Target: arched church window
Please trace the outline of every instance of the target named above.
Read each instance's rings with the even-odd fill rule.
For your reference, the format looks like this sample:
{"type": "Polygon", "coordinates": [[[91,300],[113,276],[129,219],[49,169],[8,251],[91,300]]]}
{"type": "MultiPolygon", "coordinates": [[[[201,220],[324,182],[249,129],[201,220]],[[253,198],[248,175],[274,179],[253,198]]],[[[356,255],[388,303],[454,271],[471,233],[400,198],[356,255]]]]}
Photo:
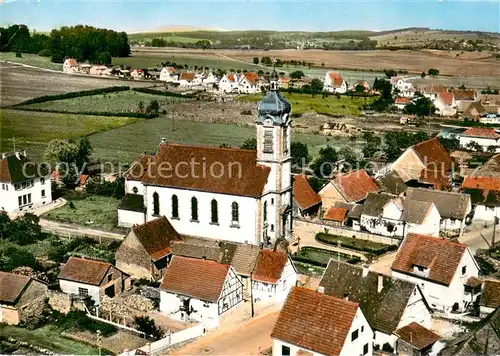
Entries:
{"type": "Polygon", "coordinates": [[[191,200],[191,220],[194,221],[198,221],[198,200],[194,197],[192,197],[191,200]]]}
{"type": "Polygon", "coordinates": [[[159,215],[160,211],[160,209],[159,196],[157,192],[154,192],[153,195],[153,215],[159,215]]]}
{"type": "Polygon", "coordinates": [[[174,218],[178,219],[179,217],[179,212],[178,197],[175,195],[173,195],[172,198],[172,218],[174,218]]]}
{"type": "Polygon", "coordinates": [[[218,223],[218,204],[216,200],[214,198],[211,202],[211,223],[216,224],[218,223]]]}

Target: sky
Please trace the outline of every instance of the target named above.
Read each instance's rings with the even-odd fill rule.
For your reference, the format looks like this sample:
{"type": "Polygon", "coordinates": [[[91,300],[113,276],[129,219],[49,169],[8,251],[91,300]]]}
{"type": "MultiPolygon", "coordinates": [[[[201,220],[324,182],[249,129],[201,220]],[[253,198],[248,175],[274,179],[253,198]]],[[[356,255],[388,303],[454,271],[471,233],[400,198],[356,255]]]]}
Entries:
{"type": "Polygon", "coordinates": [[[25,24],[31,29],[46,31],[65,25],[83,24],[129,32],[145,31],[175,25],[217,28],[225,30],[258,30],[326,31],[347,30],[387,30],[408,27],[428,27],[434,29],[487,31],[492,32],[500,32],[500,0],[479,1],[471,0],[450,1],[446,0],[366,0],[362,1],[356,0],[311,0],[307,1],[293,0],[272,1],[260,0],[223,0],[199,1],[185,0],[181,1],[157,0],[0,0],[0,14],[2,26],[17,23],[25,24]]]}

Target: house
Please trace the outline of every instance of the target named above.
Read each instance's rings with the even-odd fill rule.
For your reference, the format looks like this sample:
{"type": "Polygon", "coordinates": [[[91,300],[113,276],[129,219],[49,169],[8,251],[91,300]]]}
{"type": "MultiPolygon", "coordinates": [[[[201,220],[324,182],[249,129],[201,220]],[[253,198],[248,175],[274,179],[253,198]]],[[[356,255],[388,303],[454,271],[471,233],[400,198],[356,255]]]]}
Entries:
{"type": "Polygon", "coordinates": [[[474,143],[482,148],[479,150],[495,153],[500,153],[500,135],[495,129],[491,128],[482,128],[476,127],[474,128],[470,128],[461,134],[458,135],[458,138],[462,147],[467,149],[478,150],[478,148],[471,145],[474,143]]]}
{"type": "Polygon", "coordinates": [[[289,294],[271,334],[273,341],[272,356],[327,355],[336,356],[365,355],[372,355],[372,330],[358,304],[354,302],[338,298],[308,289],[300,287],[293,287],[289,294]]]}
{"type": "Polygon", "coordinates": [[[469,103],[463,112],[463,117],[474,121],[481,121],[482,118],[488,114],[484,107],[481,103],[480,101],[477,101],[469,103]]]}
{"type": "Polygon", "coordinates": [[[452,192],[431,190],[432,189],[418,188],[409,188],[405,194],[406,199],[428,202],[432,202],[437,208],[441,217],[441,223],[440,230],[455,236],[461,236],[466,223],[467,218],[472,210],[472,204],[470,195],[466,194],[452,192]]]}
{"type": "Polygon", "coordinates": [[[266,249],[261,249],[258,260],[252,275],[252,289],[254,300],[266,300],[280,303],[285,300],[291,288],[296,285],[297,279],[297,272],[289,255],[281,251],[266,249]]]}
{"type": "Polygon", "coordinates": [[[323,86],[323,90],[328,92],[335,93],[343,94],[347,92],[347,84],[340,73],[334,71],[330,71],[326,73],[323,86]]]}
{"type": "Polygon", "coordinates": [[[363,87],[363,93],[370,93],[371,89],[371,88],[369,84],[366,80],[358,80],[352,85],[351,90],[356,92],[358,87],[363,87]]]}
{"type": "Polygon", "coordinates": [[[169,82],[173,82],[177,80],[177,75],[175,75],[176,69],[173,67],[165,66],[165,68],[164,66],[160,72],[160,76],[159,79],[160,81],[169,82]]]}
{"type": "Polygon", "coordinates": [[[466,194],[470,194],[472,204],[474,207],[474,213],[473,220],[478,221],[487,221],[494,222],[496,218],[500,218],[500,177],[480,176],[482,175],[477,176],[466,176],[462,182],[461,191],[466,194]]]}
{"type": "Polygon", "coordinates": [[[168,267],[160,288],[160,311],[174,319],[185,321],[196,321],[204,324],[207,328],[212,329],[219,327],[221,315],[231,310],[243,300],[243,286],[235,271],[230,265],[208,260],[174,256],[168,267]]]}
{"type": "Polygon", "coordinates": [[[202,82],[200,81],[202,80],[197,80],[196,75],[196,73],[192,72],[181,72],[176,82],[182,87],[187,87],[194,86],[198,81],[202,82]]]}
{"type": "Polygon", "coordinates": [[[404,97],[397,97],[396,96],[394,105],[400,110],[404,110],[407,105],[411,103],[411,102],[410,98],[404,97]]]}
{"type": "Polygon", "coordinates": [[[90,68],[89,74],[92,75],[100,76],[105,75],[109,75],[110,73],[110,69],[107,67],[103,65],[95,65],[90,68]]]}
{"type": "Polygon", "coordinates": [[[391,237],[397,237],[404,238],[408,233],[419,232],[434,236],[439,236],[441,217],[437,208],[433,202],[428,202],[402,198],[388,193],[370,193],[362,206],[360,218],[360,224],[361,230],[380,235],[391,237]]]}
{"type": "Polygon", "coordinates": [[[384,174],[376,178],[376,181],[382,191],[396,195],[402,195],[408,188],[408,187],[398,174],[396,171],[391,170],[384,174]]]}
{"type": "Polygon", "coordinates": [[[47,289],[45,284],[27,276],[0,271],[0,323],[4,323],[10,325],[17,325],[21,323],[26,323],[28,320],[41,314],[44,308],[47,289]]]}
{"type": "Polygon", "coordinates": [[[39,207],[48,204],[52,203],[52,194],[50,176],[49,170],[44,166],[36,163],[28,159],[26,151],[18,152],[11,153],[2,153],[0,159],[0,211],[13,212],[20,212],[39,207]]]}
{"type": "Polygon", "coordinates": [[[76,59],[72,58],[66,58],[63,63],[63,72],[66,73],[72,74],[73,73],[78,73],[79,69],[78,63],[76,59]]]}
{"type": "Polygon", "coordinates": [[[451,183],[452,171],[454,163],[449,153],[441,144],[438,138],[435,138],[419,143],[408,148],[391,166],[391,170],[395,171],[406,184],[418,185],[418,184],[434,186],[436,184],[445,186],[451,183]]]}
{"type": "Polygon", "coordinates": [[[251,150],[168,143],[163,139],[156,154],[143,159],[147,169],[140,162],[132,167],[125,178],[126,193],[143,195],[144,213],[133,211],[133,221],[119,220],[121,226],[130,226],[140,220],[141,213],[145,222],[153,220],[160,216],[166,216],[179,234],[258,245],[272,246],[278,238],[291,239],[292,221],[291,140],[291,106],[277,89],[277,74],[268,92],[258,108],[258,116],[255,124],[257,136],[257,150],[251,150]]]}
{"type": "Polygon", "coordinates": [[[279,87],[284,89],[288,89],[290,86],[290,84],[291,78],[287,76],[281,76],[279,79],[279,87]]]}
{"type": "Polygon", "coordinates": [[[369,270],[368,265],[361,267],[330,259],[327,267],[319,284],[319,289],[326,294],[358,303],[360,308],[374,332],[373,339],[375,345],[383,346],[387,342],[394,348],[397,339],[394,334],[396,330],[413,322],[429,327],[431,322],[431,313],[428,305],[419,286],[410,282],[389,277],[369,270]]]}
{"type": "Polygon", "coordinates": [[[235,91],[237,91],[239,78],[238,78],[237,74],[233,73],[229,73],[224,75],[221,79],[218,84],[219,91],[226,93],[231,93],[235,91]]]}
{"type": "Polygon", "coordinates": [[[239,93],[243,93],[250,94],[257,93],[261,92],[261,86],[260,79],[259,75],[255,72],[247,72],[242,74],[241,76],[237,86],[238,90],[239,93]]]}
{"type": "Polygon", "coordinates": [[[135,80],[140,80],[144,79],[145,75],[144,71],[141,69],[136,69],[130,72],[130,76],[135,80]]]}
{"type": "Polygon", "coordinates": [[[61,268],[58,278],[60,288],[62,292],[79,298],[90,298],[96,305],[100,305],[101,298],[105,295],[112,298],[123,291],[131,288],[131,283],[130,276],[107,262],[80,257],[72,256],[68,260],[61,268]]]}
{"type": "Polygon", "coordinates": [[[316,215],[319,210],[321,206],[321,197],[313,190],[308,181],[307,177],[303,174],[299,174],[294,177],[293,186],[293,213],[295,217],[305,217],[312,216],[316,215]]]}
{"type": "Polygon", "coordinates": [[[448,88],[445,86],[439,83],[429,83],[431,84],[426,84],[417,86],[416,91],[420,92],[423,96],[431,100],[432,101],[436,100],[438,94],[442,92],[447,92],[448,88]]]}
{"type": "Polygon", "coordinates": [[[440,340],[440,336],[417,323],[413,322],[395,331],[398,338],[396,349],[396,353],[399,355],[408,356],[416,356],[427,355],[431,351],[434,344],[440,340]]]}
{"type": "Polygon", "coordinates": [[[477,93],[475,90],[471,89],[455,89],[451,91],[455,99],[457,107],[457,112],[462,113],[469,107],[471,103],[475,102],[477,99],[477,93]]]}
{"type": "Polygon", "coordinates": [[[445,356],[468,356],[473,355],[492,356],[496,356],[499,354],[500,346],[500,332],[498,328],[498,324],[500,320],[500,308],[497,309],[476,325],[464,335],[460,335],[454,339],[448,342],[445,348],[441,350],[440,355],[445,356]]]}
{"type": "Polygon", "coordinates": [[[414,96],[416,91],[412,83],[408,81],[408,78],[401,77],[395,76],[397,77],[391,77],[391,84],[393,92],[395,92],[398,96],[406,98],[411,98],[414,96]]]}
{"type": "Polygon", "coordinates": [[[116,267],[134,278],[145,278],[153,280],[158,280],[162,278],[166,268],[171,258],[171,246],[174,241],[180,241],[181,237],[173,227],[165,216],[141,224],[134,226],[122,242],[120,246],[115,253],[116,267]]]}
{"type": "Polygon", "coordinates": [[[490,314],[500,307],[500,280],[487,279],[482,282],[481,291],[481,297],[479,302],[480,310],[480,314],[483,316],[491,315],[490,314]]]}
{"type": "Polygon", "coordinates": [[[442,91],[437,93],[436,97],[433,102],[436,109],[436,113],[442,116],[454,116],[457,112],[457,104],[454,97],[453,93],[446,91],[442,91]]]}
{"type": "Polygon", "coordinates": [[[329,208],[323,216],[323,220],[326,224],[339,227],[344,226],[347,220],[348,209],[339,207],[332,206],[334,207],[329,208]]]}
{"type": "Polygon", "coordinates": [[[367,197],[370,192],[378,192],[380,189],[373,178],[369,176],[365,170],[357,170],[344,174],[339,174],[334,179],[329,182],[319,191],[319,195],[321,196],[323,209],[327,209],[334,205],[338,201],[346,203],[356,203],[361,202],[367,197]]]}
{"type": "Polygon", "coordinates": [[[417,284],[421,289],[426,300],[433,309],[449,312],[454,311],[464,311],[477,300],[479,294],[467,292],[467,283],[470,278],[478,276],[479,268],[470,250],[467,245],[430,236],[415,234],[409,234],[401,244],[391,267],[392,277],[402,279],[417,284]]]}

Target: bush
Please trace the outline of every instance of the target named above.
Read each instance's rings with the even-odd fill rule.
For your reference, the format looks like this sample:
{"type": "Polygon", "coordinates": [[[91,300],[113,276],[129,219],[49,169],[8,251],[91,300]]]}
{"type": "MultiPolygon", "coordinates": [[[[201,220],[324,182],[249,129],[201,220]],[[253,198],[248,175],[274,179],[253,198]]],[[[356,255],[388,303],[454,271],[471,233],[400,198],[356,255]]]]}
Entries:
{"type": "Polygon", "coordinates": [[[86,193],[93,194],[102,196],[113,197],[119,199],[123,198],[125,194],[124,178],[122,177],[113,182],[98,182],[92,181],[87,184],[86,189],[86,193]]]}
{"type": "Polygon", "coordinates": [[[17,57],[15,58],[22,58],[22,54],[20,52],[16,52],[15,56],[17,57]]]}
{"type": "Polygon", "coordinates": [[[137,329],[142,332],[146,334],[146,336],[151,338],[154,340],[158,340],[164,337],[164,333],[160,328],[156,326],[154,320],[147,316],[142,316],[140,317],[135,317],[134,319],[136,326],[137,329]]]}
{"type": "Polygon", "coordinates": [[[36,271],[40,271],[42,269],[41,266],[37,261],[35,257],[31,252],[21,249],[14,247],[10,247],[0,251],[0,270],[9,272],[18,267],[29,267],[36,271]]]}
{"type": "Polygon", "coordinates": [[[47,112],[65,114],[92,115],[90,116],[124,117],[139,118],[150,119],[158,117],[158,112],[151,113],[131,112],[112,112],[106,111],[108,112],[80,111],[76,111],[74,112],[70,111],[58,110],[39,108],[28,108],[16,107],[16,110],[32,111],[39,112],[47,112]]]}
{"type": "Polygon", "coordinates": [[[60,328],[65,330],[70,329],[75,329],[83,331],[88,331],[96,334],[99,329],[102,335],[102,336],[106,337],[112,335],[117,332],[117,328],[115,326],[102,322],[94,320],[90,318],[82,311],[70,311],[67,315],[62,315],[56,319],[56,325],[60,328]]]}
{"type": "Polygon", "coordinates": [[[51,55],[51,54],[50,50],[46,49],[41,50],[38,54],[39,56],[46,57],[50,57],[51,55]]]}
{"type": "Polygon", "coordinates": [[[166,96],[170,97],[187,98],[193,98],[196,96],[193,94],[184,94],[173,92],[164,91],[160,91],[148,88],[134,88],[131,90],[138,92],[149,94],[166,96]]]}
{"type": "Polygon", "coordinates": [[[387,252],[397,250],[397,245],[387,245],[374,243],[366,240],[349,238],[333,235],[322,233],[318,233],[315,238],[320,242],[334,246],[338,246],[338,242],[340,241],[340,246],[345,248],[364,252],[368,252],[377,255],[381,255],[387,252]],[[378,244],[381,247],[377,247],[378,244]]]}
{"type": "Polygon", "coordinates": [[[386,352],[393,353],[394,350],[392,346],[388,343],[384,343],[382,347],[382,350],[386,352]]]}

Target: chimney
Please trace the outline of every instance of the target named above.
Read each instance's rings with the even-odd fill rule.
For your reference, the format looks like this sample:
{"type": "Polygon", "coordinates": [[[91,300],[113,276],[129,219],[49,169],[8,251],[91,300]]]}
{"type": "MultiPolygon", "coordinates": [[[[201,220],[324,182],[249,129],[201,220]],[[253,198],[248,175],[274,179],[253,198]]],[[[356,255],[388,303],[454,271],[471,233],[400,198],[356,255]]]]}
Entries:
{"type": "Polygon", "coordinates": [[[349,293],[344,293],[344,300],[349,301],[349,293]]]}
{"type": "Polygon", "coordinates": [[[412,342],[412,338],[413,340],[412,333],[411,331],[409,335],[409,339],[410,345],[412,342]]]}
{"type": "Polygon", "coordinates": [[[382,291],[383,287],[383,280],[384,276],[381,274],[378,275],[378,279],[377,292],[380,293],[382,291]]]}
{"type": "Polygon", "coordinates": [[[24,157],[27,157],[27,151],[25,150],[23,150],[22,153],[24,157]]]}
{"type": "Polygon", "coordinates": [[[166,138],[161,138],[161,144],[166,144],[166,138]]]}
{"type": "Polygon", "coordinates": [[[365,263],[364,265],[363,263],[362,270],[362,277],[366,277],[367,276],[369,271],[369,266],[371,266],[367,263],[365,263]]]}
{"type": "Polygon", "coordinates": [[[320,293],[324,294],[324,286],[319,286],[317,290],[318,293],[320,293]]]}
{"type": "Polygon", "coordinates": [[[15,153],[16,158],[19,159],[20,159],[20,153],[21,152],[17,151],[15,153]]]}
{"type": "Polygon", "coordinates": [[[1,156],[2,159],[5,159],[7,157],[7,153],[2,153],[1,156]]]}

